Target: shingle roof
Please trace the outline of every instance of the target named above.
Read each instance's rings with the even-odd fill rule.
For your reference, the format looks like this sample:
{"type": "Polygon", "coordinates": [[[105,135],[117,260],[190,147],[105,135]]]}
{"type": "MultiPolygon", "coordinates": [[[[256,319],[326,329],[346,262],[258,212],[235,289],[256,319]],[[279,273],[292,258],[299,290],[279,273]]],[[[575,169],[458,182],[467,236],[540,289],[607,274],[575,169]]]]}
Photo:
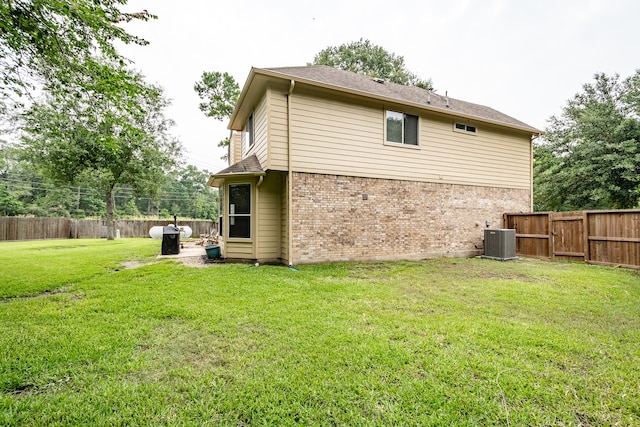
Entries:
{"type": "Polygon", "coordinates": [[[219,187],[225,178],[236,176],[254,176],[265,175],[265,172],[262,168],[256,155],[254,154],[214,174],[210,175],[207,185],[214,187],[219,187]]]}
{"type": "Polygon", "coordinates": [[[441,111],[446,114],[458,114],[462,116],[475,118],[518,128],[536,133],[542,132],[523,122],[489,107],[443,96],[415,86],[405,86],[385,81],[323,65],[308,66],[268,68],[262,70],[272,73],[278,73],[290,78],[296,78],[344,89],[355,91],[378,98],[384,98],[403,103],[417,104],[434,111],[441,111]]]}
{"type": "Polygon", "coordinates": [[[255,153],[239,162],[232,165],[216,173],[215,175],[250,174],[256,174],[263,173],[264,171],[261,166],[257,157],[255,153]]]}

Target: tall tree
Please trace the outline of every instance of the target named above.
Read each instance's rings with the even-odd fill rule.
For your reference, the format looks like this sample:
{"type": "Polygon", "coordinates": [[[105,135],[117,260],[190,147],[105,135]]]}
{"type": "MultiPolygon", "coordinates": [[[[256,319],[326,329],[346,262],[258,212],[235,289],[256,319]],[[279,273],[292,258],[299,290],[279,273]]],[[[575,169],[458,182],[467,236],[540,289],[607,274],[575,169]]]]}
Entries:
{"type": "MultiPolygon", "coordinates": [[[[208,117],[212,117],[217,120],[222,121],[229,119],[232,113],[240,93],[239,85],[231,75],[226,72],[209,72],[205,71],[202,75],[201,79],[194,84],[194,89],[200,98],[205,101],[199,104],[200,110],[208,117]]],[[[228,147],[230,142],[228,137],[218,142],[218,147],[228,147]]],[[[221,158],[227,161],[227,153],[221,158]]]]}
{"type": "Polygon", "coordinates": [[[0,2],[0,87],[0,110],[6,110],[5,102],[12,99],[16,102],[31,89],[42,84],[63,85],[70,80],[74,81],[80,76],[101,74],[103,84],[108,83],[127,84],[127,80],[120,77],[114,79],[110,72],[118,73],[116,69],[101,67],[95,58],[102,57],[114,62],[124,62],[113,44],[117,41],[145,45],[147,41],[127,33],[118,23],[135,19],[146,21],[156,17],[145,11],[127,14],[119,9],[128,0],[62,0],[52,1],[10,0],[0,2]]]}
{"type": "Polygon", "coordinates": [[[566,210],[619,208],[631,208],[640,206],[640,69],[634,75],[621,81],[619,75],[609,76],[603,73],[594,75],[594,82],[585,84],[582,91],[574,96],[563,109],[560,116],[551,118],[544,140],[535,146],[534,183],[534,200],[537,210],[566,210]]]}
{"type": "Polygon", "coordinates": [[[77,185],[82,183],[101,190],[105,201],[108,238],[114,239],[114,206],[113,193],[116,186],[126,185],[131,187],[136,195],[153,194],[157,192],[165,170],[173,167],[178,157],[179,143],[168,133],[173,122],[164,117],[163,110],[169,104],[159,87],[145,86],[142,76],[117,65],[105,63],[104,67],[113,67],[111,76],[121,76],[134,84],[135,90],[124,90],[112,91],[110,96],[104,96],[97,81],[95,91],[82,92],[79,87],[59,88],[51,92],[47,103],[33,106],[24,117],[24,144],[28,154],[44,174],[61,185],[77,185]]]}
{"type": "Polygon", "coordinates": [[[326,65],[344,70],[366,75],[372,77],[380,78],[397,84],[418,86],[431,91],[433,87],[431,79],[424,80],[419,78],[413,73],[406,69],[403,56],[399,56],[394,53],[390,53],[382,47],[362,38],[358,41],[338,46],[329,46],[315,55],[312,65],[326,65]]]}

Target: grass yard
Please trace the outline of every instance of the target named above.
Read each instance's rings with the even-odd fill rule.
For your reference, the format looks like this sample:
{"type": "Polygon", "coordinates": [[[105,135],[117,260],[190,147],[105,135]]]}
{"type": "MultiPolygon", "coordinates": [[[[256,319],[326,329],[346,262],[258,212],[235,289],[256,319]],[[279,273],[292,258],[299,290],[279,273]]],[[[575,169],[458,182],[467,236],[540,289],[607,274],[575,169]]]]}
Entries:
{"type": "Polygon", "coordinates": [[[299,267],[298,271],[276,266],[217,265],[206,268],[188,267],[173,261],[155,259],[161,243],[147,239],[81,240],[0,243],[0,425],[169,425],[447,425],[563,426],[640,425],[640,275],[635,271],[585,265],[525,260],[504,263],[479,259],[445,259],[414,262],[337,264],[299,267]]]}

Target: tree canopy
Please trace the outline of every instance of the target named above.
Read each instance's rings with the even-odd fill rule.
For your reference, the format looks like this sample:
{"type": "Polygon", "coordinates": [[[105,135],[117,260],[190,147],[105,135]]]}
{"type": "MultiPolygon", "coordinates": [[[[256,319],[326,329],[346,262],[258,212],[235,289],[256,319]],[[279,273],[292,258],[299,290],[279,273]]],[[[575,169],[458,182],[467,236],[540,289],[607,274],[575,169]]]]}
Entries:
{"type": "Polygon", "coordinates": [[[619,75],[609,76],[603,73],[596,74],[592,83],[585,84],[582,91],[574,96],[563,109],[561,115],[552,117],[544,139],[535,146],[534,180],[534,203],[537,210],[622,209],[640,207],[640,69],[635,74],[621,81],[619,75]]]}
{"type": "MultiPolygon", "coordinates": [[[[200,110],[208,117],[212,117],[217,120],[222,121],[229,119],[236,105],[240,92],[239,85],[229,73],[215,71],[211,72],[205,71],[202,75],[201,79],[194,84],[194,90],[203,101],[206,101],[199,104],[200,110]]],[[[221,148],[228,147],[230,143],[229,138],[224,138],[216,145],[221,148]]],[[[226,161],[229,155],[225,154],[221,158],[226,161]]]]}
{"type": "Polygon", "coordinates": [[[209,72],[205,71],[199,81],[194,84],[194,89],[200,98],[206,101],[199,104],[199,108],[207,117],[211,117],[220,121],[228,119],[232,113],[240,93],[239,85],[229,73],[225,72],[209,72]]]}
{"type": "Polygon", "coordinates": [[[329,46],[315,55],[312,65],[326,65],[344,70],[366,75],[371,77],[380,78],[397,84],[418,86],[431,91],[433,87],[431,79],[423,80],[406,68],[403,57],[389,52],[382,47],[362,38],[358,41],[338,46],[329,46]]]}
{"type": "Polygon", "coordinates": [[[140,74],[131,70],[128,61],[115,49],[118,43],[146,45],[146,41],[127,32],[123,23],[133,20],[147,20],[157,18],[145,10],[131,13],[122,10],[128,0],[65,0],[47,1],[13,0],[0,3],[0,77],[3,83],[0,89],[0,117],[6,118],[19,112],[22,135],[22,147],[18,150],[26,160],[17,161],[7,149],[2,150],[0,197],[13,213],[57,213],[64,215],[106,210],[109,239],[113,237],[114,197],[130,198],[121,207],[129,214],[139,210],[130,196],[148,196],[147,211],[151,211],[151,200],[157,196],[160,185],[170,179],[168,174],[179,161],[179,143],[169,132],[173,122],[163,115],[168,102],[161,88],[149,85],[140,74]],[[9,105],[21,106],[26,97],[30,98],[26,112],[8,109],[9,105]],[[22,177],[25,182],[16,182],[14,175],[22,177]]]}
{"type": "Polygon", "coordinates": [[[125,60],[118,53],[114,45],[117,41],[145,45],[147,41],[127,33],[118,23],[135,19],[144,20],[157,18],[146,11],[131,13],[121,12],[120,7],[126,4],[126,0],[75,0],[47,1],[13,0],[0,2],[0,78],[2,82],[0,89],[0,104],[4,108],[7,100],[17,101],[35,87],[47,85],[51,88],[63,86],[70,80],[93,84],[100,82],[104,89],[111,84],[126,84],[128,80],[113,77],[112,73],[118,73],[117,69],[102,66],[101,59],[123,64],[125,60]],[[92,75],[92,79],[80,78],[92,75]]]}
{"type": "MultiPolygon", "coordinates": [[[[37,170],[28,155],[21,148],[0,143],[0,216],[13,216],[22,215],[47,217],[106,218],[106,208],[104,192],[91,180],[81,181],[74,185],[55,183],[37,170]]],[[[114,187],[113,194],[115,215],[119,218],[138,218],[142,217],[161,218],[170,218],[175,214],[181,217],[217,220],[217,191],[205,185],[209,172],[205,170],[199,170],[193,165],[180,165],[168,171],[160,180],[162,186],[156,194],[144,192],[136,194],[130,186],[124,184],[114,187]]]]}
{"type": "Polygon", "coordinates": [[[140,75],[118,65],[106,65],[138,87],[138,91],[118,91],[115,98],[103,96],[98,90],[83,92],[72,85],[62,90],[49,93],[46,103],[34,104],[24,116],[24,147],[29,157],[40,171],[56,183],[70,185],[89,182],[101,190],[106,205],[108,237],[112,239],[113,225],[113,190],[118,185],[126,185],[132,188],[135,194],[156,194],[165,172],[176,164],[180,145],[169,133],[173,121],[164,117],[163,111],[168,104],[160,88],[146,85],[140,75]]]}

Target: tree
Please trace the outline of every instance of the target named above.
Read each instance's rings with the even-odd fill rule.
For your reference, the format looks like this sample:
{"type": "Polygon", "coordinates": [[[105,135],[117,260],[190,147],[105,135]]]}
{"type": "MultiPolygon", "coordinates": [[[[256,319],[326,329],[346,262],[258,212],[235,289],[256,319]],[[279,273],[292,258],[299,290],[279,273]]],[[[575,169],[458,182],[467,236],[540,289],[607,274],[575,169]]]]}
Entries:
{"type": "Polygon", "coordinates": [[[413,73],[406,69],[403,56],[390,53],[380,46],[372,44],[369,40],[364,40],[362,38],[358,41],[338,46],[330,46],[322,50],[314,56],[313,65],[326,65],[340,69],[382,79],[402,85],[413,85],[428,90],[434,90],[431,79],[424,80],[419,78],[413,73]]]}
{"type": "MultiPolygon", "coordinates": [[[[194,89],[200,98],[206,101],[199,104],[200,110],[208,117],[212,117],[217,120],[222,121],[229,119],[237,102],[240,92],[239,85],[231,75],[226,72],[210,72],[204,71],[200,80],[194,84],[194,89]]],[[[228,137],[218,142],[218,147],[228,147],[230,143],[228,137]]],[[[226,153],[221,158],[226,161],[228,157],[226,153]]]]}
{"type": "Polygon", "coordinates": [[[184,217],[201,218],[217,220],[217,191],[205,185],[210,172],[204,170],[198,170],[194,165],[186,165],[178,168],[167,175],[166,184],[159,200],[159,204],[160,210],[166,210],[184,217]]]}
{"type": "Polygon", "coordinates": [[[218,120],[224,120],[230,117],[232,113],[240,93],[239,86],[233,77],[226,72],[222,73],[218,72],[207,72],[203,72],[201,80],[194,84],[194,89],[200,98],[207,101],[199,104],[200,110],[208,117],[212,117],[218,120]]]}
{"type": "Polygon", "coordinates": [[[22,204],[18,198],[9,190],[4,182],[0,182],[0,216],[12,216],[19,215],[23,212],[24,208],[22,204]]]}
{"type": "Polygon", "coordinates": [[[106,220],[109,240],[114,238],[114,190],[116,186],[129,185],[137,195],[157,193],[165,171],[174,166],[177,160],[179,144],[169,133],[173,121],[164,118],[163,111],[168,104],[160,88],[146,85],[140,75],[116,64],[101,64],[112,71],[106,75],[113,79],[119,76],[134,84],[121,87],[116,83],[109,88],[120,88],[109,96],[103,96],[98,82],[91,82],[92,77],[88,76],[82,87],[95,87],[95,90],[83,91],[77,86],[58,88],[49,93],[47,103],[34,105],[24,116],[24,134],[23,142],[27,153],[44,175],[61,185],[77,185],[81,183],[101,190],[106,206],[106,220]]]}
{"type": "Polygon", "coordinates": [[[128,33],[118,24],[135,19],[146,21],[157,17],[145,11],[133,13],[122,12],[119,7],[126,4],[126,0],[92,0],[52,1],[13,0],[0,2],[0,78],[3,83],[0,87],[0,110],[6,110],[5,102],[10,99],[18,100],[32,89],[43,84],[54,86],[77,80],[81,76],[94,75],[100,71],[103,83],[129,84],[126,79],[116,78],[110,72],[118,73],[118,69],[101,67],[97,57],[123,64],[125,60],[118,54],[114,45],[115,41],[145,45],[146,41],[128,33]]]}
{"type": "Polygon", "coordinates": [[[640,69],[632,76],[620,82],[619,75],[609,76],[603,73],[594,75],[595,82],[584,85],[582,92],[575,95],[563,109],[559,117],[552,117],[544,139],[535,148],[534,179],[534,202],[538,210],[620,209],[640,206],[640,69]]]}

